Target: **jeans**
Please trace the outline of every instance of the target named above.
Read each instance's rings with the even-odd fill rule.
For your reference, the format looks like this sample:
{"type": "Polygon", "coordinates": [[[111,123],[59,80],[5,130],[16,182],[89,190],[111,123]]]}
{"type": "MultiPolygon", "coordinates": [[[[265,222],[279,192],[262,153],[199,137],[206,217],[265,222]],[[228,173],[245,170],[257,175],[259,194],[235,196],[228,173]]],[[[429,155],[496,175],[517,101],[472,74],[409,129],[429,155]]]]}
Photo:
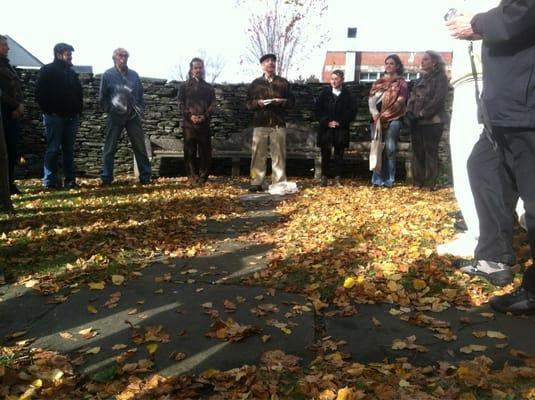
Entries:
{"type": "Polygon", "coordinates": [[[56,182],[58,165],[58,158],[61,151],[62,157],[64,179],[66,183],[75,182],[74,159],[74,147],[75,139],[79,126],[79,117],[65,117],[49,114],[44,114],[43,119],[46,132],[46,148],[44,158],[44,171],[43,184],[47,187],[54,187],[59,183],[56,182]]]}
{"type": "Polygon", "coordinates": [[[120,135],[125,128],[131,143],[135,158],[139,171],[139,181],[145,184],[151,180],[151,167],[146,148],[144,133],[142,126],[141,120],[137,115],[133,118],[124,122],[119,122],[114,120],[110,117],[108,117],[105,133],[101,178],[102,182],[109,183],[113,182],[114,159],[117,149],[117,145],[120,135]]]}
{"type": "MultiPolygon", "coordinates": [[[[395,181],[396,163],[396,147],[402,124],[400,120],[394,120],[389,123],[387,131],[383,138],[385,145],[383,153],[381,172],[373,171],[371,181],[373,185],[381,186],[392,187],[395,181]]],[[[373,123],[370,128],[373,135],[374,129],[373,123]]]]}

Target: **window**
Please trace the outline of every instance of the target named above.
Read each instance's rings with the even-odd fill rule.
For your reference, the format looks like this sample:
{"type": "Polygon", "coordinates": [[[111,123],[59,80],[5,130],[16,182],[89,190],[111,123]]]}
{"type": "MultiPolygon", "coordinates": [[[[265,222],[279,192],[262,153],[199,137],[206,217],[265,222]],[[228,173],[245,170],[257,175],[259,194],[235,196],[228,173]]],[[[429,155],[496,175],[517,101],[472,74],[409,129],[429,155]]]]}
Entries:
{"type": "Polygon", "coordinates": [[[380,73],[378,72],[360,72],[359,75],[359,82],[373,82],[379,78],[380,77],[380,73]]]}
{"type": "Polygon", "coordinates": [[[406,72],[405,75],[405,80],[409,81],[414,80],[419,78],[420,74],[417,72],[406,72]]]}
{"type": "Polygon", "coordinates": [[[357,34],[357,28],[353,27],[354,28],[348,28],[347,35],[348,38],[356,38],[357,34]]]}

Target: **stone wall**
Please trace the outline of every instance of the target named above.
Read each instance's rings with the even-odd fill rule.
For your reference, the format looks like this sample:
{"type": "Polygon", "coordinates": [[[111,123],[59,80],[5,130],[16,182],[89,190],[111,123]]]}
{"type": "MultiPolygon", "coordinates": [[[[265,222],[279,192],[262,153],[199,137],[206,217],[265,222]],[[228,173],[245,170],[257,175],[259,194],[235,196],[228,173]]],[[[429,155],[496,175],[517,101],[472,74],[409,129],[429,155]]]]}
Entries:
{"type": "MultiPolygon", "coordinates": [[[[105,117],[99,108],[97,100],[100,76],[81,74],[80,78],[84,92],[84,109],[75,146],[75,163],[78,176],[97,177],[100,170],[105,117]]],[[[155,137],[181,137],[181,117],[176,103],[176,99],[179,83],[156,79],[142,78],[145,94],[146,108],[144,126],[147,135],[155,137]]],[[[17,176],[22,177],[40,177],[42,173],[42,166],[45,144],[44,129],[40,112],[34,98],[34,88],[38,72],[34,70],[19,70],[23,83],[27,108],[26,118],[23,123],[23,130],[19,144],[19,150],[24,162],[17,169],[17,176]]],[[[242,131],[244,135],[250,134],[249,125],[251,118],[250,113],[245,107],[247,84],[215,85],[217,108],[212,120],[212,128],[215,137],[222,139],[229,137],[233,133],[242,131]]],[[[322,84],[294,84],[293,88],[296,98],[296,105],[289,113],[289,122],[310,128],[311,135],[315,135],[316,123],[313,113],[314,99],[319,93],[322,84]]],[[[368,85],[349,84],[349,88],[359,101],[357,117],[351,126],[351,140],[356,141],[369,140],[369,118],[367,100],[368,85]]],[[[133,156],[125,133],[120,140],[115,162],[115,173],[131,173],[133,168],[133,156]]],[[[448,137],[447,132],[441,142],[441,159],[445,171],[449,171],[449,155],[447,143],[448,137]]],[[[408,132],[403,129],[400,141],[409,141],[408,132]]]]}

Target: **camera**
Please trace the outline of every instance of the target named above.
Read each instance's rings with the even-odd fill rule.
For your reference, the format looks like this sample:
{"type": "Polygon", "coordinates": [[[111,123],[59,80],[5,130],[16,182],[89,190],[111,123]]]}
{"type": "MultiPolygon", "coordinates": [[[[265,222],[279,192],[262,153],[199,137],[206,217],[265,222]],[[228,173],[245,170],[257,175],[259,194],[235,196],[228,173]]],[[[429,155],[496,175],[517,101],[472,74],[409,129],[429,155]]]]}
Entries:
{"type": "Polygon", "coordinates": [[[447,21],[449,21],[454,18],[463,15],[457,9],[453,8],[450,8],[444,16],[444,20],[447,21]]]}

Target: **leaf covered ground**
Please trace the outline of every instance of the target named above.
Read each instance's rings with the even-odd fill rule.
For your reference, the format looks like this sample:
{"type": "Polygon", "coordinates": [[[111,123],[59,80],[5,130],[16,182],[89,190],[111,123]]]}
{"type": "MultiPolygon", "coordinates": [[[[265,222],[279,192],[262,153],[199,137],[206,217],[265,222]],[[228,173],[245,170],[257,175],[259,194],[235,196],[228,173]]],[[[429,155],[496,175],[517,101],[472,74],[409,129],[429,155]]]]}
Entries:
{"type": "MultiPolygon", "coordinates": [[[[355,315],[360,304],[391,303],[391,314],[408,323],[429,328],[441,340],[452,341],[457,338],[449,325],[438,318],[440,312],[452,307],[462,310],[485,303],[491,295],[510,290],[521,281],[518,273],[513,284],[499,290],[478,279],[470,279],[454,270],[449,257],[437,257],[435,246],[454,237],[452,214],[457,208],[450,188],[425,193],[403,185],[392,190],[374,189],[361,182],[348,182],[342,187],[318,188],[313,181],[300,182],[301,192],[275,205],[282,221],[256,227],[243,234],[242,240],[273,245],[267,268],[246,278],[243,283],[305,294],[315,313],[323,318],[355,315]],[[431,319],[426,312],[438,313],[431,319]]],[[[9,400],[39,398],[68,399],[182,399],[193,398],[234,399],[495,399],[535,398],[535,355],[511,351],[516,364],[496,367],[485,353],[485,346],[469,345],[460,351],[474,355],[474,360],[417,367],[402,358],[374,364],[363,365],[344,352],[343,343],[325,337],[315,345],[313,362],[304,365],[294,356],[281,350],[265,352],[258,365],[247,365],[227,371],[208,370],[197,376],[161,376],[154,371],[152,358],[130,363],[127,350],[120,366],[86,378],[76,373],[76,360],[72,356],[32,347],[21,332],[14,334],[8,346],[0,347],[0,395],[9,400]]],[[[130,180],[104,189],[87,179],[80,190],[43,192],[38,181],[25,181],[23,195],[15,198],[16,215],[0,217],[0,259],[9,282],[33,288],[43,294],[55,294],[67,287],[84,284],[98,291],[104,285],[117,285],[140,274],[151,261],[193,257],[209,252],[213,243],[203,234],[205,222],[237,218],[245,211],[239,197],[244,193],[243,182],[221,179],[201,187],[188,187],[182,179],[161,179],[151,186],[137,186],[130,180]]],[[[246,335],[257,334],[254,328],[215,318],[208,335],[216,340],[240,341],[246,335]]],[[[146,347],[151,355],[168,335],[159,327],[146,327],[144,331],[133,327],[132,342],[146,347]]],[[[517,232],[515,243],[521,267],[530,267],[529,252],[524,233],[517,232]]],[[[410,336],[387,344],[393,348],[426,351],[410,336]]],[[[474,336],[505,339],[500,331],[475,331],[474,336]]],[[[267,315],[275,306],[267,304],[254,312],[267,315]]],[[[120,299],[120,292],[109,298],[107,307],[113,307],[120,299]]],[[[235,303],[225,300],[226,311],[237,308],[235,303]]],[[[178,361],[186,355],[177,352],[173,357],[178,361]]],[[[98,311],[88,307],[87,314],[98,311]]],[[[99,352],[94,346],[86,351],[99,352]]],[[[58,301],[69,301],[59,296],[58,301]]]]}

